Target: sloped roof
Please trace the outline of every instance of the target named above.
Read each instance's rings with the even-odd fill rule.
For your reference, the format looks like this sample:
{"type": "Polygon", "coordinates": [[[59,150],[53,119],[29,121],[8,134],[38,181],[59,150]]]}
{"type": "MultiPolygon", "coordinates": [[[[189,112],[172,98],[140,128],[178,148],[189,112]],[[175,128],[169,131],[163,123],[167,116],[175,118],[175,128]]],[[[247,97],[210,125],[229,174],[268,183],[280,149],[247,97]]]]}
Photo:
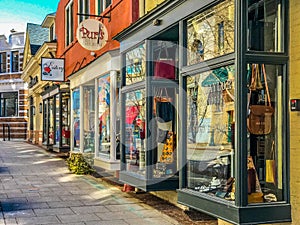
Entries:
{"type": "Polygon", "coordinates": [[[39,47],[43,45],[43,43],[49,41],[49,30],[48,28],[44,28],[40,25],[31,23],[27,23],[27,32],[29,40],[31,53],[33,56],[38,51],[39,47]]]}

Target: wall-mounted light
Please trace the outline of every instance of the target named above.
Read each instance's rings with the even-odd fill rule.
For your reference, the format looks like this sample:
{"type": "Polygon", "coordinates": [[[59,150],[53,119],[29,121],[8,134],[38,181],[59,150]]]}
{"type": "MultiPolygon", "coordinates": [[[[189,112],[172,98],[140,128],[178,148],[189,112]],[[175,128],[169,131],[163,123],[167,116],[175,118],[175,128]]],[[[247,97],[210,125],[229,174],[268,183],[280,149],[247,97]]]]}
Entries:
{"type": "Polygon", "coordinates": [[[31,110],[32,108],[32,115],[35,115],[35,106],[32,106],[31,110]]]}
{"type": "Polygon", "coordinates": [[[43,104],[41,103],[39,103],[39,112],[42,113],[43,111],[43,104]]]}
{"type": "Polygon", "coordinates": [[[153,25],[156,26],[160,26],[162,23],[162,19],[154,19],[153,21],[153,25]]]}
{"type": "Polygon", "coordinates": [[[97,56],[95,52],[93,51],[91,51],[90,54],[91,56],[96,57],[97,56]]]}

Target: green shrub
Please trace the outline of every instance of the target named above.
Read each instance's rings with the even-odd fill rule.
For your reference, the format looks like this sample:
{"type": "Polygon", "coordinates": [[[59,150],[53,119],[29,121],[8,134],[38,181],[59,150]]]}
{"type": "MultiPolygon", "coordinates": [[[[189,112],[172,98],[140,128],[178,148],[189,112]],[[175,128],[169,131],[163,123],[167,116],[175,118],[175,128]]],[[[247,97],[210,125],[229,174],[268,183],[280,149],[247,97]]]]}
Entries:
{"type": "Polygon", "coordinates": [[[79,175],[86,174],[91,174],[95,172],[95,171],[85,160],[82,154],[80,153],[71,153],[68,159],[67,160],[69,170],[74,173],[79,175]]]}

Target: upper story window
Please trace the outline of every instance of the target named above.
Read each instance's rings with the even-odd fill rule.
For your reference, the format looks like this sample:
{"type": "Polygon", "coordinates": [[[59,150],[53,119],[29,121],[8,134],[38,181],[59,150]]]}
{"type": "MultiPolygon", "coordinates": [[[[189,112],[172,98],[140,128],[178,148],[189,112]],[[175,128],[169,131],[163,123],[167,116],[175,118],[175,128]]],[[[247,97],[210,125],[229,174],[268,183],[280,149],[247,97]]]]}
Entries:
{"type": "Polygon", "coordinates": [[[81,14],[88,14],[86,15],[80,15],[79,18],[79,23],[80,23],[84,20],[88,18],[88,16],[87,16],[89,13],[89,0],[78,0],[78,13],[81,14]]]}
{"type": "Polygon", "coordinates": [[[66,21],[65,27],[66,35],[65,33],[66,39],[66,46],[68,46],[74,39],[74,29],[73,12],[73,1],[72,1],[66,6],[65,11],[65,15],[66,21]]]}
{"type": "Polygon", "coordinates": [[[6,56],[6,52],[2,52],[1,54],[0,52],[0,73],[5,73],[6,71],[6,58],[7,60],[6,56]]]}
{"type": "Polygon", "coordinates": [[[55,27],[54,23],[50,26],[49,30],[50,34],[50,41],[52,41],[56,39],[55,32],[55,27]]]}
{"type": "Polygon", "coordinates": [[[96,6],[97,4],[96,13],[99,14],[100,14],[107,8],[112,4],[112,0],[96,0],[96,6]]]}
{"type": "Polygon", "coordinates": [[[18,72],[19,70],[19,52],[17,51],[15,51],[11,53],[11,72],[18,72]]]}
{"type": "Polygon", "coordinates": [[[3,92],[5,93],[0,93],[0,117],[8,117],[17,116],[18,110],[18,92],[3,92]]]}

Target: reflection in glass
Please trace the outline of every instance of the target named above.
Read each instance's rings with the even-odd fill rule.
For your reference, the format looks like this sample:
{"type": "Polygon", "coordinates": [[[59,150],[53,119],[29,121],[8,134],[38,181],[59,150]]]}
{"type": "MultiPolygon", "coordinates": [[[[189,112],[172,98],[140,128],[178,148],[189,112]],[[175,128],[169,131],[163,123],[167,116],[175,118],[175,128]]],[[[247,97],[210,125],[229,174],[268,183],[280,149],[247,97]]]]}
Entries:
{"type": "Polygon", "coordinates": [[[69,119],[70,121],[69,110],[70,106],[69,105],[69,100],[70,96],[69,93],[62,93],[62,100],[61,105],[62,115],[61,119],[62,117],[62,147],[68,147],[70,144],[70,130],[69,126],[70,124],[69,119]]]}
{"type": "Polygon", "coordinates": [[[135,172],[145,176],[145,114],[145,89],[142,90],[137,90],[132,92],[126,93],[125,98],[126,103],[125,130],[125,151],[127,167],[127,171],[135,172]]]}
{"type": "Polygon", "coordinates": [[[187,138],[188,144],[187,148],[188,170],[188,188],[197,191],[210,194],[230,201],[234,200],[234,196],[233,192],[234,186],[234,182],[232,166],[233,165],[234,143],[234,66],[227,66],[193,76],[187,78],[187,96],[188,94],[187,119],[187,138]]]}
{"type": "Polygon", "coordinates": [[[145,44],[140,45],[134,49],[126,53],[126,85],[142,81],[145,79],[146,67],[146,58],[145,44]]]}
{"type": "Polygon", "coordinates": [[[57,94],[55,97],[55,140],[54,145],[55,143],[56,147],[59,147],[60,137],[60,122],[59,124],[60,118],[59,120],[60,116],[60,110],[59,112],[60,104],[60,94],[57,94]]]}
{"type": "Polygon", "coordinates": [[[95,144],[94,145],[95,125],[95,106],[94,108],[95,102],[94,85],[90,85],[92,86],[85,86],[83,89],[83,99],[84,97],[83,104],[83,125],[84,143],[84,147],[83,152],[86,153],[94,153],[95,149],[94,150],[95,144]]]}
{"type": "Polygon", "coordinates": [[[98,89],[99,113],[98,117],[99,121],[99,155],[108,159],[110,158],[110,144],[111,146],[110,139],[111,132],[110,129],[110,78],[109,74],[99,78],[98,83],[98,89]]]}
{"type": "Polygon", "coordinates": [[[55,138],[55,122],[54,118],[55,114],[54,116],[55,108],[55,101],[54,97],[51,97],[49,100],[49,144],[52,145],[54,144],[55,138]]]}
{"type": "Polygon", "coordinates": [[[227,0],[203,12],[192,18],[187,21],[187,41],[188,39],[187,48],[188,53],[187,58],[187,65],[191,65],[206,60],[230,53],[234,51],[234,0],[227,0]]]}
{"type": "Polygon", "coordinates": [[[154,87],[153,108],[153,121],[151,122],[152,126],[151,134],[155,137],[155,143],[156,141],[154,159],[155,165],[153,171],[153,177],[156,178],[166,177],[174,175],[177,171],[176,140],[176,109],[175,105],[177,96],[175,88],[167,87],[154,87]]]}
{"type": "Polygon", "coordinates": [[[79,151],[80,143],[80,90],[81,89],[77,88],[72,91],[72,101],[73,101],[72,105],[73,123],[73,127],[74,145],[74,151],[79,151]]]}
{"type": "Polygon", "coordinates": [[[280,52],[284,51],[283,46],[283,35],[282,24],[283,20],[282,9],[282,0],[252,0],[248,2],[248,49],[250,50],[272,52],[280,52]]]}
{"type": "Polygon", "coordinates": [[[282,165],[283,160],[282,139],[283,134],[282,127],[282,81],[283,70],[282,66],[275,65],[253,64],[248,64],[248,97],[249,102],[248,115],[248,194],[248,204],[257,203],[283,201],[283,188],[282,165]]]}

